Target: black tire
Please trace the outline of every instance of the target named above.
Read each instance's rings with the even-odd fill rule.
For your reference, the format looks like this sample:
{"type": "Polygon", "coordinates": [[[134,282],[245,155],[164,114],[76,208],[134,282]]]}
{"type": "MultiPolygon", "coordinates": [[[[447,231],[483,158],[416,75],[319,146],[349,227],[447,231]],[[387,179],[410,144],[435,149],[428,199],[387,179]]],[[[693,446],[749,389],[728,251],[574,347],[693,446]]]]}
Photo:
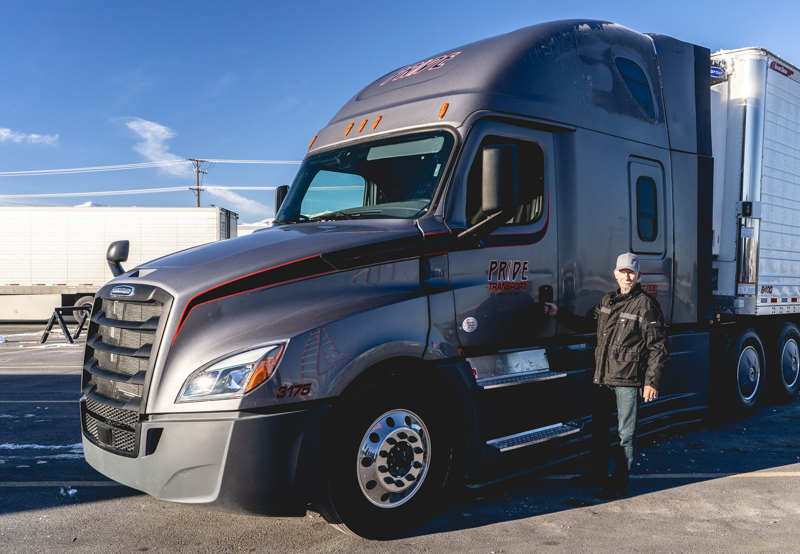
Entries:
{"type": "Polygon", "coordinates": [[[770,391],[775,401],[781,403],[788,403],[793,401],[797,398],[800,387],[800,331],[796,325],[792,323],[786,322],[781,324],[775,329],[775,333],[769,353],[768,360],[768,371],[770,391]]]}
{"type": "Polygon", "coordinates": [[[731,343],[723,370],[723,380],[725,385],[728,408],[735,413],[748,412],[754,410],[758,404],[765,386],[765,357],[763,344],[758,334],[752,329],[743,329],[731,343]]]}
{"type": "Polygon", "coordinates": [[[77,311],[73,312],[73,316],[75,320],[79,322],[84,314],[91,315],[91,310],[93,306],[94,298],[91,296],[84,296],[77,299],[73,306],[77,307],[82,306],[87,306],[89,310],[88,312],[84,311],[77,311]]]}
{"type": "Polygon", "coordinates": [[[328,445],[322,490],[318,501],[320,512],[326,520],[344,532],[371,539],[391,538],[416,526],[427,518],[441,496],[452,462],[453,441],[447,414],[442,402],[429,387],[407,378],[396,376],[367,386],[346,409],[336,426],[328,445]]]}

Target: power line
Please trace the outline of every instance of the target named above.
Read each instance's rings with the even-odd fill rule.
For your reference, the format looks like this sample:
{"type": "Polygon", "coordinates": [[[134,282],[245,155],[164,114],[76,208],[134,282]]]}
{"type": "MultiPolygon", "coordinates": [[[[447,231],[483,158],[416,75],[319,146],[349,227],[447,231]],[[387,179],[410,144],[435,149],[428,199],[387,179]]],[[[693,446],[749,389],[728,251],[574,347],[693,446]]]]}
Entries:
{"type": "MultiPolygon", "coordinates": [[[[187,187],[169,187],[167,188],[145,189],[114,191],[81,192],[75,193],[50,193],[28,194],[0,195],[0,199],[25,198],[65,197],[98,196],[128,195],[133,194],[157,193],[185,191],[187,187]]],[[[217,186],[208,186],[203,190],[275,190],[276,187],[239,187],[217,186]]]]}
{"type": "MultiPolygon", "coordinates": [[[[0,177],[16,176],[55,175],[98,172],[164,167],[168,166],[191,163],[190,159],[163,160],[162,161],[115,165],[78,168],[38,170],[22,171],[0,172],[0,177]]],[[[283,165],[299,165],[301,161],[263,160],[213,160],[209,159],[203,161],[219,163],[260,164],[283,165]]]]}

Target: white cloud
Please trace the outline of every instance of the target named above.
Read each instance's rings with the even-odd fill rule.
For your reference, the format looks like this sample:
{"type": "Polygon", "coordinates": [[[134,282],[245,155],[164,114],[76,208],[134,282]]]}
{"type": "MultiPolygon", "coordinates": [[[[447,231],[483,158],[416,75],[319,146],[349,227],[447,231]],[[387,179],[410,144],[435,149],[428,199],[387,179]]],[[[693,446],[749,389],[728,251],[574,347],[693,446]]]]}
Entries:
{"type": "Polygon", "coordinates": [[[8,141],[18,143],[25,142],[31,144],[45,144],[51,146],[55,146],[58,141],[58,135],[49,135],[29,134],[12,131],[11,129],[0,127],[0,142],[6,142],[8,141]]]}
{"type": "Polygon", "coordinates": [[[248,214],[262,217],[273,211],[273,207],[268,207],[256,201],[244,197],[232,191],[225,189],[215,188],[212,186],[204,186],[205,191],[211,195],[224,200],[225,204],[221,206],[241,214],[248,214]]]}
{"type": "MultiPolygon", "coordinates": [[[[183,158],[169,152],[169,146],[166,141],[178,135],[172,129],[154,122],[149,121],[139,118],[131,117],[125,125],[144,141],[135,144],[133,149],[149,161],[165,161],[182,160],[183,158]]],[[[184,177],[191,174],[191,168],[187,165],[165,166],[159,170],[172,175],[184,177]]]]}

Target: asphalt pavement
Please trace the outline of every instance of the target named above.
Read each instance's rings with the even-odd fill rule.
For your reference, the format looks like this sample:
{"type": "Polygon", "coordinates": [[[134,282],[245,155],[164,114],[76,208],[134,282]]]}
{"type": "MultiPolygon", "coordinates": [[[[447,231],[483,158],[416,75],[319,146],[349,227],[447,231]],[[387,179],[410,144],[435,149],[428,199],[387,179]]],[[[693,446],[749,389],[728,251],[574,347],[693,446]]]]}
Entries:
{"type": "Polygon", "coordinates": [[[582,460],[574,460],[484,488],[457,490],[432,520],[403,537],[390,541],[372,542],[341,534],[312,511],[305,518],[265,518],[226,514],[163,502],[108,480],[83,461],[77,402],[83,342],[71,347],[60,333],[53,334],[43,346],[38,341],[44,325],[0,325],[0,462],[0,553],[55,552],[362,552],[601,553],[651,552],[656,553],[800,553],[800,403],[764,407],[746,420],[707,420],[640,438],[631,496],[606,503],[591,498],[592,489],[570,488],[567,478],[582,470],[582,460]]]}

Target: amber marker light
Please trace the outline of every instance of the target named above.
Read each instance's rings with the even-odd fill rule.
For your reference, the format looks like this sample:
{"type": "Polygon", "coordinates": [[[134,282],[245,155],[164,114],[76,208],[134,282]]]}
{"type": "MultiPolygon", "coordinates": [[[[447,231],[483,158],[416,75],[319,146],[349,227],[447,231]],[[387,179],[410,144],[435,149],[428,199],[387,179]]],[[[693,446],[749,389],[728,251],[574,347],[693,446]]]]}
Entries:
{"type": "Polygon", "coordinates": [[[274,349],[268,353],[265,357],[261,359],[253,373],[245,391],[245,394],[269,378],[272,374],[279,360],[284,349],[285,345],[281,345],[278,349],[274,349]]]}
{"type": "Polygon", "coordinates": [[[360,134],[366,125],[368,121],[366,118],[361,124],[357,132],[360,134]]]}
{"type": "Polygon", "coordinates": [[[440,110],[438,118],[443,119],[448,109],[450,103],[444,102],[440,110]]]}
{"type": "Polygon", "coordinates": [[[347,137],[350,132],[354,126],[354,123],[350,123],[345,133],[344,132],[344,137],[347,137]]]}
{"type": "Polygon", "coordinates": [[[315,142],[317,138],[317,135],[315,135],[312,139],[308,147],[309,151],[315,142]]]}
{"type": "Polygon", "coordinates": [[[382,116],[378,116],[372,126],[372,130],[375,130],[382,118],[382,116]]]}

